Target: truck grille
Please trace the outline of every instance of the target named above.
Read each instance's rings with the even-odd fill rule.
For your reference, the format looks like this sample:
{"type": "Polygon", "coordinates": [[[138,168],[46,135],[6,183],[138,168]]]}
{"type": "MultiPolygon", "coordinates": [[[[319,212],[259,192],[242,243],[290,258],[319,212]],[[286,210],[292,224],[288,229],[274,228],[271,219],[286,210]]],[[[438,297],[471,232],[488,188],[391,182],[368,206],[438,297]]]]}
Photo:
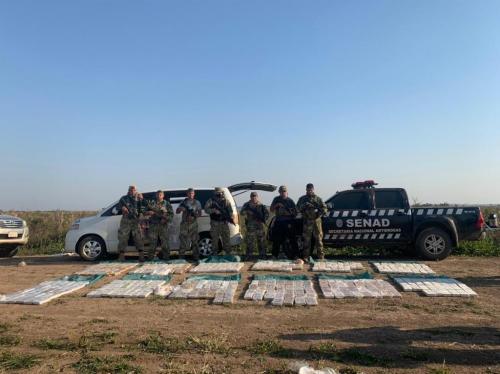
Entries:
{"type": "Polygon", "coordinates": [[[22,228],[23,226],[23,222],[20,220],[0,220],[0,228],[22,228]]]}

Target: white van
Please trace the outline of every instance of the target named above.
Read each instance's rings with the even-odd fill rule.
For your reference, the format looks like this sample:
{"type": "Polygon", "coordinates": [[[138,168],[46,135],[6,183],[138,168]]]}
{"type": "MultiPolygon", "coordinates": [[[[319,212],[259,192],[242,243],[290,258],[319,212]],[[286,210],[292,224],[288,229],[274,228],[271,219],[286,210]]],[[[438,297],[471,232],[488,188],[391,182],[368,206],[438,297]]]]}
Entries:
{"type": "MultiPolygon", "coordinates": [[[[118,254],[118,231],[121,219],[121,211],[117,208],[118,200],[94,216],[78,219],[72,225],[65,238],[65,253],[78,253],[83,260],[94,261],[104,258],[107,254],[118,254]]],[[[234,212],[238,212],[232,193],[240,194],[252,190],[258,190],[271,192],[277,190],[275,185],[261,183],[250,182],[233,185],[223,189],[225,197],[232,205],[234,212]]],[[[200,256],[208,256],[214,253],[210,234],[210,216],[203,211],[202,216],[198,218],[199,244],[198,242],[200,256]]],[[[171,251],[179,250],[180,244],[179,235],[181,218],[181,214],[174,214],[173,222],[169,226],[169,247],[171,251]]],[[[165,199],[170,202],[175,212],[176,209],[186,196],[187,189],[164,190],[165,199]]],[[[230,230],[231,246],[238,245],[242,242],[238,213],[235,217],[236,226],[228,223],[230,230]]],[[[195,198],[204,206],[207,200],[213,196],[214,188],[197,188],[195,192],[195,198]]],[[[155,192],[142,193],[145,199],[150,200],[155,199],[155,192]]],[[[129,244],[126,251],[131,252],[136,251],[133,240],[129,240],[129,244]]],[[[146,234],[144,243],[148,245],[146,234]]],[[[147,227],[142,226],[147,233],[147,227]]]]}

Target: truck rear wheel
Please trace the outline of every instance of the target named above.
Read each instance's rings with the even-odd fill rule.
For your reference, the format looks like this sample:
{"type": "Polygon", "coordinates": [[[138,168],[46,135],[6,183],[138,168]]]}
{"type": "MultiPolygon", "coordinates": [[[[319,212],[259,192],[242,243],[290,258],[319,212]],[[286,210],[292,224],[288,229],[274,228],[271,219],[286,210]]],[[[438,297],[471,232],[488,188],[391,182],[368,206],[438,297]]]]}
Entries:
{"type": "Polygon", "coordinates": [[[422,231],[418,236],[416,242],[416,249],[418,254],[425,259],[430,260],[441,260],[447,257],[451,253],[452,247],[452,242],[449,234],[443,230],[438,228],[429,228],[422,231]]]}

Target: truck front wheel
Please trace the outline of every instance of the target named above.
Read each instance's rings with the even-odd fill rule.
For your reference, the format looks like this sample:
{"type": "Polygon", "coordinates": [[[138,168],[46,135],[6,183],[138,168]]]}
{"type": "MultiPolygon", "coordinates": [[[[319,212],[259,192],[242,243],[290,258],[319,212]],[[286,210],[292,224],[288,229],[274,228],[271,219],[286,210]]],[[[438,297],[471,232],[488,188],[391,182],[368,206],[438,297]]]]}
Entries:
{"type": "Polygon", "coordinates": [[[418,235],[415,246],[417,251],[420,256],[427,260],[441,260],[447,257],[451,253],[452,247],[452,242],[449,234],[443,230],[438,228],[429,228],[424,230],[418,235]]]}

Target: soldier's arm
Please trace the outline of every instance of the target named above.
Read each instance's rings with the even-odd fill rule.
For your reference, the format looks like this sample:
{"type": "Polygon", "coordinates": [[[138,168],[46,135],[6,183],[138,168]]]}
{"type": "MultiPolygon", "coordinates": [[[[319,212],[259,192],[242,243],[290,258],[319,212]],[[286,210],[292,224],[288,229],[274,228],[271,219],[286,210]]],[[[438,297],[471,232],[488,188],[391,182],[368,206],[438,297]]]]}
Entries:
{"type": "Polygon", "coordinates": [[[205,204],[204,209],[208,214],[214,214],[216,209],[212,208],[212,199],[209,199],[205,204]]]}
{"type": "Polygon", "coordinates": [[[245,203],[240,211],[240,215],[241,214],[246,216],[248,213],[248,203],[245,203]]]}
{"type": "Polygon", "coordinates": [[[172,206],[170,203],[170,202],[167,201],[166,204],[166,217],[170,222],[173,218],[174,214],[172,206]]]}
{"type": "Polygon", "coordinates": [[[277,198],[274,198],[272,202],[270,207],[270,211],[274,213],[275,212],[277,207],[280,204],[277,204],[277,198]]]}
{"type": "Polygon", "coordinates": [[[121,197],[118,204],[118,208],[122,213],[123,214],[127,214],[128,212],[127,204],[124,197],[121,197]]]}
{"type": "Polygon", "coordinates": [[[268,208],[264,205],[263,204],[264,220],[267,221],[270,215],[270,212],[268,208]]]}
{"type": "Polygon", "coordinates": [[[302,197],[300,198],[299,199],[297,203],[297,207],[295,207],[299,210],[297,211],[303,212],[303,211],[305,207],[305,201],[304,197],[302,197]]]}
{"type": "Polygon", "coordinates": [[[295,203],[292,199],[288,199],[290,200],[290,211],[291,211],[293,216],[296,216],[297,214],[297,209],[295,203]]]}
{"type": "Polygon", "coordinates": [[[320,209],[322,213],[322,215],[326,214],[328,210],[328,209],[326,205],[321,198],[318,197],[319,201],[319,204],[321,208],[320,209]]]}
{"type": "Polygon", "coordinates": [[[195,204],[196,216],[199,217],[202,215],[202,208],[201,203],[197,200],[196,199],[195,204]]]}

